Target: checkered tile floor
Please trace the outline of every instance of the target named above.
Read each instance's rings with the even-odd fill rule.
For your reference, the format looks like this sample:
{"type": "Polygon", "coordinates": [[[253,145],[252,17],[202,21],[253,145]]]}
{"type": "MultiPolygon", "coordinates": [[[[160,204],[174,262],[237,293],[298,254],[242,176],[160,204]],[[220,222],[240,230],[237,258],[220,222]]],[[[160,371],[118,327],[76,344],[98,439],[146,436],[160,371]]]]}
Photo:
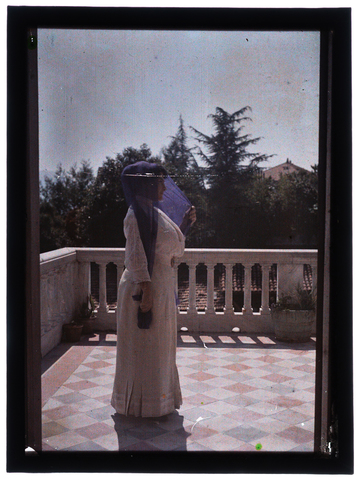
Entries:
{"type": "Polygon", "coordinates": [[[315,381],[315,340],[299,345],[277,342],[272,336],[208,335],[179,334],[178,341],[177,362],[182,390],[183,402],[182,408],[164,419],[146,419],[126,417],[116,414],[110,403],[115,368],[116,336],[103,334],[85,337],[77,344],[61,344],[43,359],[42,391],[43,397],[43,451],[50,451],[141,451],[155,450],[178,451],[309,451],[313,450],[315,381]]]}

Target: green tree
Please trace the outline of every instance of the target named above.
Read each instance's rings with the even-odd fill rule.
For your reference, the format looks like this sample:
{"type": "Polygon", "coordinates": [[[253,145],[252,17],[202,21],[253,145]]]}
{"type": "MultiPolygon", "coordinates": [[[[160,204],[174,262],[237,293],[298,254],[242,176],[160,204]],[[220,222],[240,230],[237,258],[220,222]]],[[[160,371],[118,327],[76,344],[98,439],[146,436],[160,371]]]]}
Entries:
{"type": "Polygon", "coordinates": [[[277,182],[273,181],[273,189],[271,197],[270,207],[271,223],[273,232],[272,236],[274,246],[288,246],[313,248],[317,246],[318,217],[318,179],[317,168],[315,165],[312,172],[304,171],[287,175],[283,175],[277,182]]]}
{"type": "Polygon", "coordinates": [[[121,181],[121,174],[123,170],[127,165],[141,161],[160,163],[160,158],[152,155],[150,148],[146,144],[142,144],[139,149],[128,147],[124,149],[122,153],[118,153],[114,158],[107,157],[106,161],[103,164],[98,170],[97,175],[91,189],[89,201],[84,212],[86,218],[87,230],[87,245],[97,247],[125,247],[125,239],[123,231],[123,221],[126,215],[128,209],[123,192],[121,181]]]}
{"type": "Polygon", "coordinates": [[[79,168],[75,165],[67,172],[60,164],[57,169],[54,178],[45,177],[45,183],[40,188],[40,248],[41,252],[47,251],[68,246],[84,246],[86,242],[85,239],[86,225],[83,220],[83,213],[86,207],[91,187],[94,181],[93,171],[88,161],[83,161],[79,168]]]}
{"type": "Polygon", "coordinates": [[[187,146],[187,135],[181,114],[179,120],[179,126],[175,135],[171,137],[169,145],[163,148],[161,152],[163,164],[164,167],[179,187],[185,194],[196,208],[197,212],[197,221],[190,230],[187,239],[187,246],[192,247],[202,246],[207,233],[207,221],[206,192],[204,176],[204,171],[198,164],[192,152],[192,149],[187,146]]]}
{"type": "Polygon", "coordinates": [[[317,244],[318,216],[318,187],[317,168],[313,167],[311,172],[304,170],[298,173],[283,175],[278,181],[271,178],[265,178],[261,175],[255,176],[248,184],[246,195],[248,199],[248,205],[247,210],[242,217],[246,219],[244,225],[246,231],[247,241],[251,248],[316,248],[317,244]]]}
{"type": "Polygon", "coordinates": [[[213,135],[207,135],[192,127],[191,128],[196,134],[196,140],[208,150],[206,154],[199,146],[198,151],[201,158],[208,167],[207,180],[210,187],[217,185],[220,181],[229,185],[236,183],[242,173],[244,161],[250,162],[245,167],[248,172],[256,167],[259,163],[268,159],[269,155],[248,152],[247,148],[251,145],[258,143],[260,137],[252,139],[249,134],[242,134],[244,127],[243,123],[247,121],[251,121],[251,118],[243,115],[252,108],[247,106],[231,114],[219,107],[216,108],[215,114],[210,114],[215,132],[213,135]]]}
{"type": "Polygon", "coordinates": [[[254,175],[247,187],[246,194],[248,201],[247,211],[243,216],[247,221],[246,229],[247,245],[250,248],[264,248],[269,247],[269,240],[273,234],[274,230],[273,213],[271,207],[275,188],[273,180],[270,178],[264,178],[260,175],[254,175]]]}
{"type": "Polygon", "coordinates": [[[247,148],[257,143],[261,138],[253,138],[248,134],[243,134],[244,122],[252,120],[244,114],[252,109],[247,106],[230,114],[221,108],[217,107],[215,113],[210,115],[214,129],[214,134],[207,135],[191,127],[196,135],[196,139],[199,143],[198,153],[206,166],[206,177],[208,201],[208,214],[210,218],[208,246],[226,248],[250,247],[248,231],[251,219],[249,207],[249,199],[248,190],[250,182],[259,174],[258,164],[268,159],[269,155],[248,152],[247,148]]]}
{"type": "Polygon", "coordinates": [[[180,114],[179,121],[179,126],[175,136],[170,137],[171,140],[168,146],[163,148],[161,153],[162,153],[164,167],[170,175],[176,175],[178,182],[183,181],[184,183],[184,188],[188,187],[185,181],[190,164],[195,161],[190,149],[187,145],[187,137],[182,117],[180,114]]]}

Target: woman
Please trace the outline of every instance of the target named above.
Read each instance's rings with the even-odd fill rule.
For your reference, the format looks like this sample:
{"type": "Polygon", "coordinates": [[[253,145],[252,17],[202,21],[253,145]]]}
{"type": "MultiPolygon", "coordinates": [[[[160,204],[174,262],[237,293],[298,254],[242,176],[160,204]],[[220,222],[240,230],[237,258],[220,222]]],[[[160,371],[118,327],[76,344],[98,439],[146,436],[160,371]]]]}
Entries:
{"type": "Polygon", "coordinates": [[[122,175],[122,182],[129,209],[124,222],[124,232],[126,237],[125,268],[118,287],[117,330],[117,355],[115,379],[111,404],[119,414],[146,417],[162,417],[181,407],[182,400],[176,361],[177,329],[175,292],[174,287],[174,259],[183,256],[186,230],[196,219],[195,209],[161,166],[144,162],[139,162],[125,168],[122,175]]]}

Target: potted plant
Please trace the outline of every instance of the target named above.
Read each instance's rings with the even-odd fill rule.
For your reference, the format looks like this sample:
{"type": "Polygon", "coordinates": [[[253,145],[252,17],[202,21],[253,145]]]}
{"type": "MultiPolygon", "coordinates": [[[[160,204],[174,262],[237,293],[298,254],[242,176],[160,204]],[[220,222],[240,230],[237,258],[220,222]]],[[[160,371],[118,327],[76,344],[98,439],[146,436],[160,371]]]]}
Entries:
{"type": "Polygon", "coordinates": [[[95,308],[95,304],[92,296],[91,295],[87,298],[89,299],[81,305],[77,319],[78,323],[83,325],[82,334],[93,334],[93,327],[96,317],[94,314],[95,308]]]}
{"type": "Polygon", "coordinates": [[[67,342],[72,343],[78,342],[80,340],[83,328],[83,325],[76,320],[72,320],[70,323],[66,324],[63,325],[63,341],[67,342]]]}
{"type": "Polygon", "coordinates": [[[286,342],[291,342],[304,343],[309,341],[315,320],[316,295],[312,292],[305,290],[298,285],[294,291],[286,295],[282,295],[277,302],[271,309],[271,314],[274,321],[275,335],[278,340],[286,342]]]}
{"type": "Polygon", "coordinates": [[[72,343],[77,342],[80,340],[82,334],[89,334],[93,333],[93,324],[96,317],[94,314],[95,306],[92,296],[88,296],[88,301],[83,303],[80,308],[78,313],[76,314],[71,322],[63,325],[63,341],[72,343]]]}

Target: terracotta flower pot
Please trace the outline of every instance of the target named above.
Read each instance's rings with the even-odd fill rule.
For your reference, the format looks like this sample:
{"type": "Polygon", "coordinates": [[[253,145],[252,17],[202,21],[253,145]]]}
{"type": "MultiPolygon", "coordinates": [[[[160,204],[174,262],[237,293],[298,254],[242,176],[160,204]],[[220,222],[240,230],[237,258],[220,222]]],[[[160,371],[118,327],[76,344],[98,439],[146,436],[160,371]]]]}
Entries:
{"type": "Polygon", "coordinates": [[[65,342],[74,343],[80,341],[83,328],[83,325],[73,324],[64,324],[63,326],[64,340],[65,342]]]}

